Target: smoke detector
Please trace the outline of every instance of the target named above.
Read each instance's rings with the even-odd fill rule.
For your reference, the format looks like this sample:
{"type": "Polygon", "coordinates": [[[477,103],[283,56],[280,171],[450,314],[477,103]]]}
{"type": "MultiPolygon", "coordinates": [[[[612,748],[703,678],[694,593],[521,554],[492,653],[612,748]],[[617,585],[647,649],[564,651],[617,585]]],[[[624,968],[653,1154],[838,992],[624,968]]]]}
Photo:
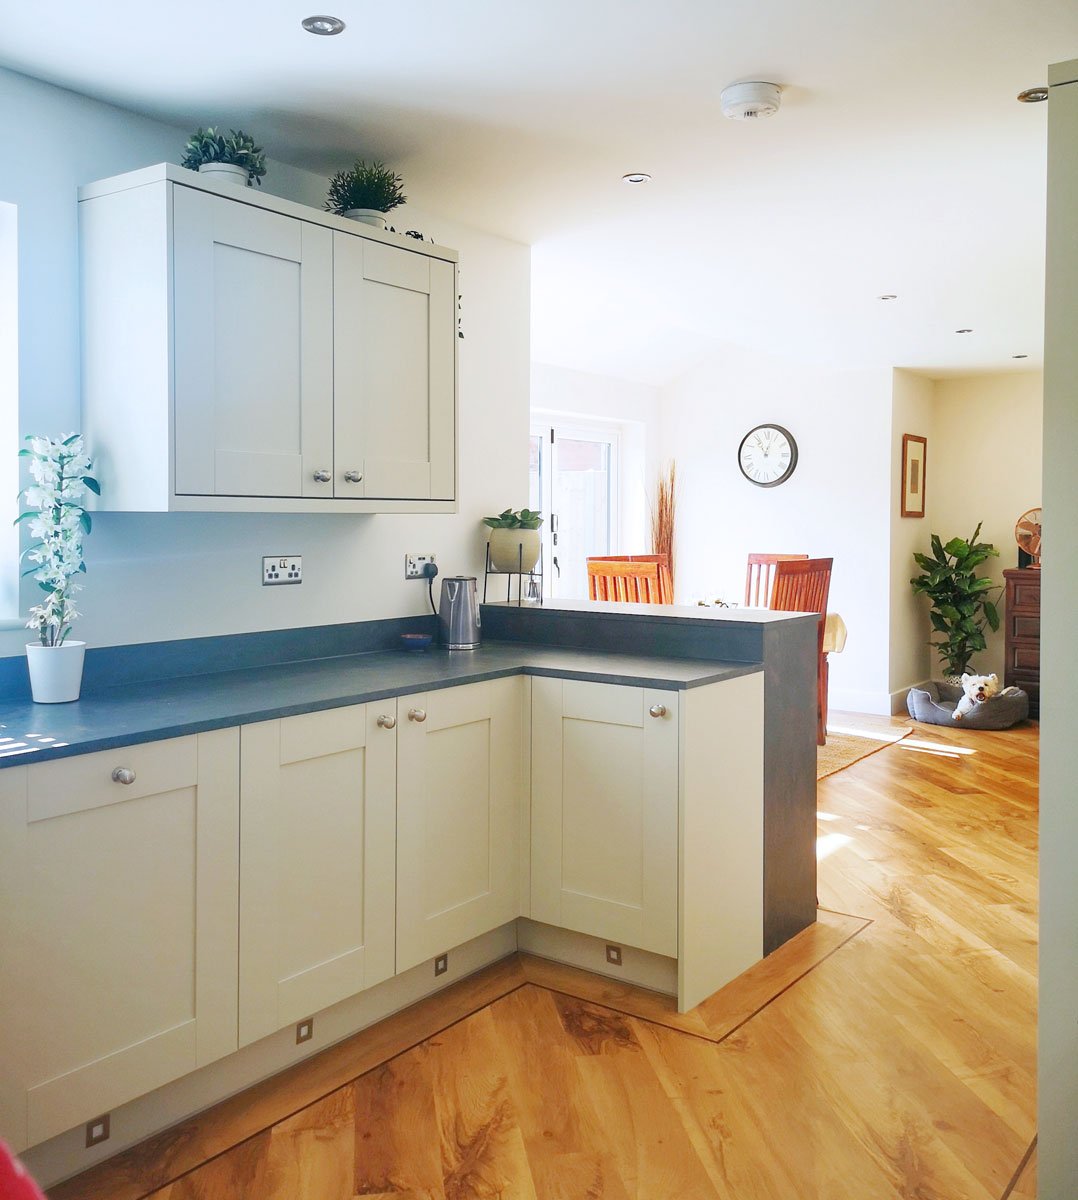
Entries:
{"type": "Polygon", "coordinates": [[[721,110],[727,118],[739,120],[753,120],[772,116],[778,111],[781,103],[781,88],[773,83],[757,81],[730,84],[720,94],[721,110]]]}

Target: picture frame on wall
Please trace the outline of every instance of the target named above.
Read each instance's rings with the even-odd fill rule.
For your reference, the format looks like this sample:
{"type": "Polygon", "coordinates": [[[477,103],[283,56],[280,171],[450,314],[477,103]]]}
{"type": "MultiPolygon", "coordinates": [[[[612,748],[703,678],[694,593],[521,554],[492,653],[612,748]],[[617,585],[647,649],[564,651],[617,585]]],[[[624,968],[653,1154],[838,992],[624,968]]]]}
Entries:
{"type": "Polygon", "coordinates": [[[925,493],[927,446],[927,438],[919,435],[904,434],[902,440],[901,517],[923,518],[925,514],[925,493]]]}

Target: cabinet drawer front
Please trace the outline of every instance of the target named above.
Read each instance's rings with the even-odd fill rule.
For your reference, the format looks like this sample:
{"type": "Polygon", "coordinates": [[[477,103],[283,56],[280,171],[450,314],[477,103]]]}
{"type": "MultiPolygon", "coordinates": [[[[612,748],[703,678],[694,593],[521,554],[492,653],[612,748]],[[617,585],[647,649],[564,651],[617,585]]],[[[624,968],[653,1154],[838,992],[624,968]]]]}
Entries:
{"type": "Polygon", "coordinates": [[[195,735],[166,741],[137,745],[30,766],[28,780],[28,817],[30,821],[44,820],[192,786],[196,783],[198,764],[197,741],[195,735]],[[112,779],[113,771],[119,768],[134,771],[134,781],[126,785],[112,779]]]}
{"type": "Polygon", "coordinates": [[[1018,639],[1022,638],[1036,640],[1040,638],[1040,615],[1028,613],[1012,613],[1011,618],[1011,637],[1018,639]]]}
{"type": "Polygon", "coordinates": [[[1033,582],[1013,581],[1009,601],[1009,607],[1015,610],[1020,609],[1039,613],[1040,607],[1040,580],[1033,582]]]}
{"type": "Polygon", "coordinates": [[[1040,659],[1039,643],[1012,643],[1009,649],[1009,658],[1008,665],[1012,671],[1039,671],[1040,659]]]}

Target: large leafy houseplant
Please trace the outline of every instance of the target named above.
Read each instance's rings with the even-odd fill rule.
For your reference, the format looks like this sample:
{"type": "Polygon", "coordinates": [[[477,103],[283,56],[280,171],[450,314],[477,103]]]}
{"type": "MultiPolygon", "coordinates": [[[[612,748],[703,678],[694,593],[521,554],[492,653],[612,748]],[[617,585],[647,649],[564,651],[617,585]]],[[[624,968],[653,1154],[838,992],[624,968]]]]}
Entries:
{"type": "Polygon", "coordinates": [[[248,174],[248,186],[253,182],[260,184],[267,171],[264,150],[255,144],[254,139],[244,131],[230,130],[227,136],[213,127],[204,130],[200,128],[189,137],[181,164],[185,168],[198,171],[203,165],[215,163],[230,164],[244,168],[248,174]]]}
{"type": "Polygon", "coordinates": [[[998,552],[992,544],[977,541],[982,527],[979,523],[970,539],[955,537],[945,544],[935,533],[931,538],[932,555],[914,553],[914,559],[923,572],[909,581],[915,592],[927,595],[931,602],[930,618],[934,632],[941,636],[929,643],[936,648],[948,675],[957,677],[968,671],[972,656],[986,647],[985,627],[998,631],[1000,620],[992,595],[1002,589],[990,579],[976,574],[977,569],[991,557],[998,557],[998,552]]]}
{"type": "Polygon", "coordinates": [[[60,440],[33,436],[26,438],[30,446],[19,451],[19,456],[29,459],[28,467],[33,483],[20,493],[27,506],[14,523],[29,522],[29,534],[33,540],[22,556],[32,564],[23,574],[33,576],[45,597],[42,603],[31,608],[27,627],[36,630],[41,645],[47,647],[62,645],[77,614],[73,596],[80,590],[75,578],[86,570],[83,558],[83,537],[91,530],[91,517],[83,505],[88,490],[100,495],[100,487],[91,473],[92,463],[85,454],[81,435],[74,434],[60,440]]]}

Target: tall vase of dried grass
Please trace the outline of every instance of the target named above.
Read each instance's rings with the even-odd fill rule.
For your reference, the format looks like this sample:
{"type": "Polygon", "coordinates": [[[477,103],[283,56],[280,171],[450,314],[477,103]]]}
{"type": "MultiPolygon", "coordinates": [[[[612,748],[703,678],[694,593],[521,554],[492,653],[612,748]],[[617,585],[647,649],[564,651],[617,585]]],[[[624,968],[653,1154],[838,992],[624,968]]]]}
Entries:
{"type": "Polygon", "coordinates": [[[651,528],[652,554],[666,555],[672,586],[675,578],[675,519],[676,497],[676,463],[672,461],[660,471],[657,486],[655,504],[651,514],[651,528]]]}

